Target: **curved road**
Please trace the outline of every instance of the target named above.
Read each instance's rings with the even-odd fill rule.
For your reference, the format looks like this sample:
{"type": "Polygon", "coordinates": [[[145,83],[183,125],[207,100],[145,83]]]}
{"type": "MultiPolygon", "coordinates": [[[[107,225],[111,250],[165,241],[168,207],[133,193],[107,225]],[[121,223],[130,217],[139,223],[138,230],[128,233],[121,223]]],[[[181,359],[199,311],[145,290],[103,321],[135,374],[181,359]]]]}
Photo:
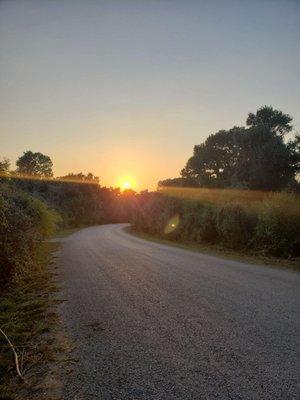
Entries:
{"type": "Polygon", "coordinates": [[[249,265],[142,240],[125,232],[122,224],[93,227],[81,230],[65,239],[58,257],[65,301],[62,307],[62,316],[75,347],[72,355],[77,361],[74,372],[65,377],[64,399],[134,400],[211,399],[257,400],[296,399],[299,370],[297,363],[297,331],[299,296],[299,274],[288,271],[249,265]]]}

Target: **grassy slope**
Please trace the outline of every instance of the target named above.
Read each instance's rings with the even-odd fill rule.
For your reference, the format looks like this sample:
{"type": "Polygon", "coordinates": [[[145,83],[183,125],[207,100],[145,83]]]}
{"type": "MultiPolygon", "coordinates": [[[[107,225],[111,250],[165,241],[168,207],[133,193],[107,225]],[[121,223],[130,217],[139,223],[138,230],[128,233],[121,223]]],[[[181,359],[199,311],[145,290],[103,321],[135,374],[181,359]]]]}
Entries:
{"type": "Polygon", "coordinates": [[[192,251],[204,253],[211,255],[217,256],[223,258],[227,258],[252,264],[261,265],[266,265],[274,267],[284,268],[289,269],[300,272],[300,260],[288,260],[279,258],[263,256],[263,255],[252,253],[241,252],[225,249],[221,246],[217,245],[209,245],[187,242],[178,242],[159,237],[159,236],[152,235],[135,231],[133,228],[129,227],[124,230],[140,238],[158,243],[181,248],[192,251]]]}
{"type": "Polygon", "coordinates": [[[0,338],[1,353],[0,360],[0,399],[27,399],[41,398],[41,381],[47,373],[47,364],[54,360],[57,344],[54,333],[58,325],[58,316],[55,309],[58,302],[56,295],[58,287],[55,281],[55,273],[52,265],[53,251],[57,249],[58,244],[46,242],[39,248],[39,262],[29,276],[20,279],[6,290],[0,301],[0,325],[12,342],[18,352],[23,373],[28,383],[22,382],[16,375],[14,359],[12,352],[4,338],[0,338]]]}

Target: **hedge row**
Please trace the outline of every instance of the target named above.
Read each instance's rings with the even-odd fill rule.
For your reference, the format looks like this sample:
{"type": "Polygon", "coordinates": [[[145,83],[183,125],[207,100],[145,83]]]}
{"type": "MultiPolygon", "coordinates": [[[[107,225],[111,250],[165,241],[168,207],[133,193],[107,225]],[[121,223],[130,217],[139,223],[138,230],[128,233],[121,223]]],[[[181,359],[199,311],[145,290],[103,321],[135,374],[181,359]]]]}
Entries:
{"type": "Polygon", "coordinates": [[[11,185],[1,183],[0,192],[0,287],[2,287],[13,278],[17,278],[22,275],[29,273],[31,268],[35,267],[38,248],[43,240],[54,232],[60,220],[59,214],[53,210],[49,209],[45,203],[11,185]]]}
{"type": "Polygon", "coordinates": [[[217,204],[205,202],[186,200],[163,195],[158,193],[139,196],[132,222],[135,229],[139,231],[156,235],[178,241],[189,241],[197,243],[203,243],[220,244],[228,249],[249,250],[270,255],[288,258],[300,256],[300,207],[299,198],[295,195],[284,193],[273,194],[260,201],[255,203],[251,206],[243,204],[231,203],[217,204]]]}

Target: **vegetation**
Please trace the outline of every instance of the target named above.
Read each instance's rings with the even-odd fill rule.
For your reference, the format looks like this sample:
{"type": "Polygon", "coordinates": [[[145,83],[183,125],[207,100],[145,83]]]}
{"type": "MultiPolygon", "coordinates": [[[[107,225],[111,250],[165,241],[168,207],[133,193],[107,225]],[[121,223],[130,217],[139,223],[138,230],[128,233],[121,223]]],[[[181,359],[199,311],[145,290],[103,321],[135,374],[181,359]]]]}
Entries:
{"type": "Polygon", "coordinates": [[[217,204],[221,204],[231,202],[247,205],[248,204],[253,204],[262,200],[271,195],[271,193],[266,191],[260,191],[237,189],[226,189],[204,188],[171,187],[164,186],[158,188],[158,192],[168,196],[198,201],[198,200],[205,203],[207,202],[217,204]]]}
{"type": "Polygon", "coordinates": [[[192,190],[195,199],[191,199],[190,190],[182,188],[179,196],[174,197],[174,191],[168,196],[165,188],[164,193],[152,193],[139,195],[136,201],[136,209],[132,220],[133,226],[137,231],[155,235],[176,241],[209,244],[220,244],[225,248],[280,257],[291,258],[299,257],[300,208],[299,195],[284,193],[265,194],[261,193],[253,199],[252,194],[249,190],[250,199],[246,198],[246,190],[241,202],[236,200],[240,198],[240,191],[227,191],[222,195],[221,190],[209,197],[209,192],[201,193],[201,188],[197,199],[196,189],[192,190]],[[185,199],[184,192],[188,192],[185,199]]]}
{"type": "Polygon", "coordinates": [[[32,399],[51,398],[42,396],[46,388],[41,382],[48,376],[48,363],[53,361],[56,356],[58,343],[56,339],[56,333],[59,319],[55,308],[58,303],[55,293],[59,290],[55,282],[54,271],[48,266],[51,262],[52,254],[56,244],[52,243],[44,243],[38,249],[34,266],[27,268],[27,274],[23,274],[5,290],[0,299],[0,326],[12,342],[18,354],[21,373],[26,378],[26,382],[22,382],[16,375],[14,358],[10,346],[1,334],[0,339],[1,352],[0,357],[0,398],[5,400],[20,399],[32,399]]]}
{"type": "Polygon", "coordinates": [[[209,136],[204,143],[195,146],[193,154],[181,172],[181,178],[169,179],[159,182],[159,186],[187,186],[221,188],[236,188],[258,190],[269,190],[276,191],[288,187],[300,190],[296,178],[300,168],[299,135],[295,135],[294,140],[284,141],[284,135],[292,130],[291,122],[292,118],[288,115],[265,105],[254,114],[249,113],[246,123],[248,127],[234,127],[228,130],[222,130],[209,136]]]}
{"type": "Polygon", "coordinates": [[[31,151],[27,151],[16,161],[17,169],[17,173],[21,175],[35,176],[40,177],[52,177],[53,173],[52,168],[53,164],[49,156],[47,156],[39,152],[34,153],[31,151]]]}
{"type": "Polygon", "coordinates": [[[2,286],[12,278],[17,279],[27,274],[36,263],[37,254],[39,247],[45,238],[53,233],[60,220],[59,215],[53,210],[49,209],[45,203],[12,185],[2,183],[0,195],[0,249],[1,253],[0,262],[0,286],[2,286]]]}

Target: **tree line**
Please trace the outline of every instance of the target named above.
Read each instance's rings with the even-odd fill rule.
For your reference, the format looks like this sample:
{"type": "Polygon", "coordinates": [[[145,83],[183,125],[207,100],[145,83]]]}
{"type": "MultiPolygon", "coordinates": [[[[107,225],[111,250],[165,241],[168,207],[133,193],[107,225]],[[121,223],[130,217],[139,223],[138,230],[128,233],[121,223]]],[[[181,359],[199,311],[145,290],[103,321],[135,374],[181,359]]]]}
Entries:
{"type": "Polygon", "coordinates": [[[285,136],[292,131],[292,117],[269,106],[263,106],[254,113],[249,113],[246,122],[246,127],[235,126],[228,130],[221,130],[214,134],[209,135],[204,142],[194,147],[193,155],[189,159],[181,172],[181,177],[173,179],[167,179],[159,182],[159,186],[205,187],[220,188],[239,188],[261,190],[279,191],[286,188],[295,191],[299,191],[299,183],[297,179],[300,169],[300,134],[295,134],[293,139],[285,140],[285,136]]]}

